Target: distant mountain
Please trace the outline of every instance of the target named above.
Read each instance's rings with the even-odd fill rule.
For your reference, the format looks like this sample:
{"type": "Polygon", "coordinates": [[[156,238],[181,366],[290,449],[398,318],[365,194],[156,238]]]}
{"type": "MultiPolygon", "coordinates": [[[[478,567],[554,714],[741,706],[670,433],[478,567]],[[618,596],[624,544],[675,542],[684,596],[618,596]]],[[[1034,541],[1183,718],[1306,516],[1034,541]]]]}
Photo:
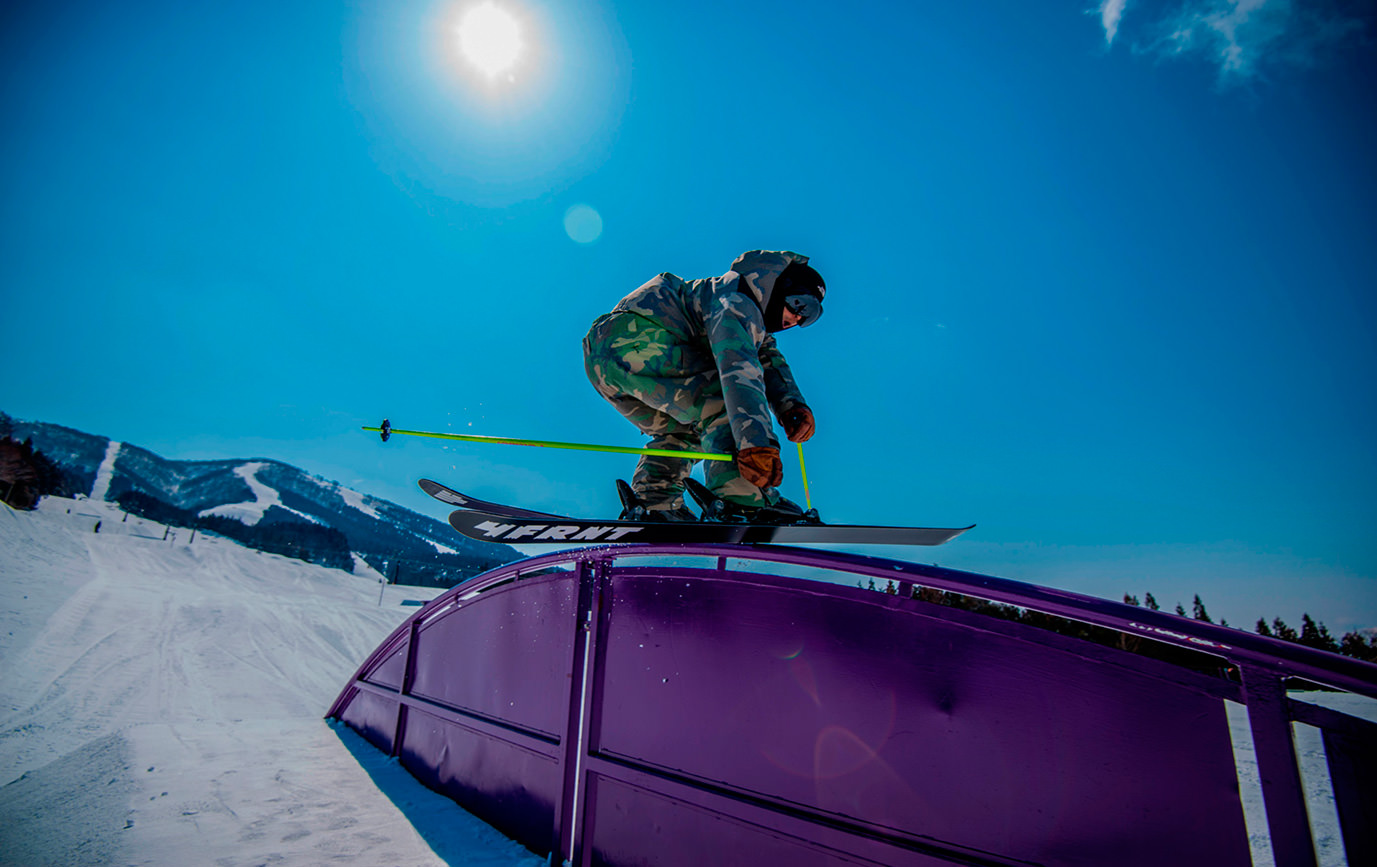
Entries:
{"type": "Polygon", "coordinates": [[[20,441],[31,437],[35,447],[62,468],[72,493],[110,502],[155,500],[198,518],[233,518],[248,526],[261,528],[305,522],[342,532],[352,552],[397,583],[447,586],[522,556],[509,546],[478,542],[459,536],[449,525],[387,501],[348,489],[279,461],[263,460],[172,461],[140,447],[53,424],[13,420],[13,436],[20,441]]]}

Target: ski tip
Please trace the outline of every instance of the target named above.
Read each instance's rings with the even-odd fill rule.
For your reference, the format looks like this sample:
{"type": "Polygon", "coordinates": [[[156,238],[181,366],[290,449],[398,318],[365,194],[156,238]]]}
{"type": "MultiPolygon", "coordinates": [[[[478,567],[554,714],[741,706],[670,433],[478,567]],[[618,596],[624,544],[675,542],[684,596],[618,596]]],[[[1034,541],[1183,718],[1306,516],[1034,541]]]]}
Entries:
{"type": "Polygon", "coordinates": [[[472,504],[471,499],[464,495],[446,486],[428,479],[422,478],[416,484],[427,494],[445,503],[463,508],[469,508],[472,504]]]}

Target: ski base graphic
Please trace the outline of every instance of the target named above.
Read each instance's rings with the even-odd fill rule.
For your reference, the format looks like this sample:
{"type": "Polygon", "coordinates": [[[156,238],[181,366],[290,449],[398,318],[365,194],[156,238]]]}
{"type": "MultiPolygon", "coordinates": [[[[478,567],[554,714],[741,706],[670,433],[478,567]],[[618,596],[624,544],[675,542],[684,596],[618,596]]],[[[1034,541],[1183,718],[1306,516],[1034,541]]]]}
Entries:
{"type": "Polygon", "coordinates": [[[594,521],[561,517],[533,518],[468,509],[453,511],[449,519],[452,526],[465,537],[482,541],[510,543],[575,544],[579,543],[736,544],[774,543],[779,544],[819,543],[935,546],[946,542],[971,528],[923,528],[858,525],[774,525],[703,522],[650,522],[594,521]]]}

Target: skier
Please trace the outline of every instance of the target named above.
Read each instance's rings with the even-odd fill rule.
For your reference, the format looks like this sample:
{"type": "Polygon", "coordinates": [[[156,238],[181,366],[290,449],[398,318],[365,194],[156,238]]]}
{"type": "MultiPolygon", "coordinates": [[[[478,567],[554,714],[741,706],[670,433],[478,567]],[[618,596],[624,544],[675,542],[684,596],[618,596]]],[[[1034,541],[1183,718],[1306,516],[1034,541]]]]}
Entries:
{"type": "MultiPolygon", "coordinates": [[[[816,424],[773,335],[794,326],[808,327],[821,316],[826,284],[805,256],[790,251],[752,251],[743,254],[719,277],[688,281],[667,272],[658,275],[622,299],[611,312],[596,319],[583,342],[586,374],[597,391],[650,439],[649,448],[735,454],[734,462],[707,460],[704,472],[707,488],[728,506],[727,517],[758,523],[788,523],[802,517],[802,509],[778,494],[784,472],[769,411],[779,419],[789,440],[802,443],[812,437],[816,424]]],[[[645,455],[640,458],[630,487],[639,503],[628,507],[622,519],[677,521],[697,520],[683,502],[684,486],[697,459],[645,455]]]]}

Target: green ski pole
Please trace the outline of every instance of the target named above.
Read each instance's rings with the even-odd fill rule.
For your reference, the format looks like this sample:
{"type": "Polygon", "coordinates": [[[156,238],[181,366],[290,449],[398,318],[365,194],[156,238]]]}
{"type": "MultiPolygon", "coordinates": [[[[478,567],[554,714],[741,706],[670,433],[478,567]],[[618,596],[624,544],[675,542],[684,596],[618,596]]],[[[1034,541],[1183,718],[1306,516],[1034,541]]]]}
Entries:
{"type": "Polygon", "coordinates": [[[805,493],[806,508],[811,509],[811,499],[806,468],[804,461],[802,442],[797,443],[801,475],[803,485],[805,493]]]}
{"type": "Polygon", "coordinates": [[[517,445],[574,450],[629,454],[663,456],[706,460],[729,461],[734,460],[733,455],[675,450],[638,448],[592,444],[535,440],[501,437],[394,429],[385,418],[379,427],[362,427],[364,431],[379,433],[385,443],[393,434],[480,443],[517,445]]]}

